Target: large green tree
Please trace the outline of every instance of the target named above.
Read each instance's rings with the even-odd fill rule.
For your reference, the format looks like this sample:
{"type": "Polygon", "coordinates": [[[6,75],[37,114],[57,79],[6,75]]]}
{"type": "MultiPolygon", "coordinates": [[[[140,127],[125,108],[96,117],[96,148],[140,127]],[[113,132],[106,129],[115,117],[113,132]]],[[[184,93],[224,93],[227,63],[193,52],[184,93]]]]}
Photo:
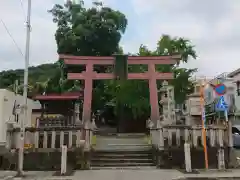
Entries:
{"type": "MultiPolygon", "coordinates": [[[[190,60],[196,59],[197,58],[196,51],[190,40],[180,37],[171,37],[168,35],[163,35],[158,42],[157,47],[157,49],[155,53],[158,55],[170,55],[179,54],[181,55],[181,59],[177,65],[178,66],[175,66],[171,67],[172,72],[176,73],[175,74],[175,78],[172,82],[173,85],[175,89],[175,99],[176,103],[181,104],[185,101],[187,95],[193,92],[193,89],[194,85],[190,78],[191,77],[193,73],[197,71],[197,69],[193,69],[181,68],[178,65],[181,63],[186,63],[190,60]]],[[[168,67],[167,70],[169,70],[168,67]]]]}
{"type": "MultiPolygon", "coordinates": [[[[45,91],[46,84],[48,80],[49,79],[53,78],[59,71],[57,63],[53,63],[55,64],[44,64],[34,67],[29,67],[29,83],[28,81],[29,87],[29,95],[32,96],[42,93],[45,91]]],[[[17,79],[19,87],[18,88],[18,92],[21,93],[23,92],[23,80],[24,70],[22,69],[18,69],[16,70],[12,70],[4,71],[0,72],[0,88],[6,88],[11,90],[15,89],[14,85],[17,79]]]]}
{"type": "MultiPolygon", "coordinates": [[[[169,82],[174,86],[175,92],[175,100],[177,104],[183,104],[188,94],[192,93],[194,84],[191,82],[190,78],[197,69],[192,69],[180,68],[179,65],[181,63],[187,63],[191,59],[195,59],[197,56],[194,47],[189,40],[182,38],[171,37],[167,35],[163,35],[158,42],[156,50],[152,51],[143,45],[140,46],[139,51],[137,55],[144,56],[169,55],[181,54],[181,59],[178,64],[174,65],[157,65],[156,69],[160,72],[173,72],[175,75],[175,79],[169,82]]],[[[115,98],[111,99],[111,104],[115,104],[115,112],[117,113],[119,108],[118,105],[123,105],[131,111],[125,111],[131,114],[126,115],[137,119],[143,116],[149,115],[150,106],[149,101],[149,95],[148,82],[141,80],[131,80],[123,83],[117,84],[114,81],[110,82],[108,86],[105,86],[105,91],[113,97],[115,98]]],[[[147,70],[147,67],[142,65],[134,65],[129,68],[130,72],[143,72],[147,70]]],[[[158,87],[161,88],[161,83],[162,82],[158,81],[158,87]]]]}
{"type": "Polygon", "coordinates": [[[70,54],[77,55],[96,56],[100,55],[103,56],[107,56],[111,55],[115,53],[119,50],[119,44],[122,34],[126,31],[127,21],[125,15],[108,7],[105,7],[100,4],[95,3],[94,6],[88,9],[84,7],[84,3],[85,2],[81,1],[77,4],[69,3],[65,4],[64,6],[57,4],[49,11],[53,16],[53,20],[57,25],[58,27],[55,35],[58,48],[58,53],[70,54]]]}
{"type": "MultiPolygon", "coordinates": [[[[55,36],[57,44],[59,54],[66,54],[86,56],[109,56],[122,51],[121,47],[119,45],[120,40],[122,35],[125,31],[127,26],[127,20],[125,15],[108,7],[104,7],[101,3],[93,3],[93,7],[89,8],[84,8],[84,2],[82,1],[76,4],[69,1],[67,4],[63,5],[56,4],[49,12],[53,15],[53,20],[57,25],[57,30],[55,36]]],[[[93,109],[97,109],[101,108],[103,100],[107,99],[103,90],[104,82],[99,81],[94,83],[94,96],[93,109]]],[[[62,91],[66,91],[69,87],[70,83],[65,80],[62,73],[59,79],[60,85],[62,91]],[[67,82],[68,86],[66,88],[65,86],[67,82]]],[[[103,72],[108,69],[105,67],[96,67],[96,70],[103,72]]],[[[76,67],[79,68],[72,71],[79,71],[80,67],[76,67]]],[[[57,82],[56,79],[51,82],[57,82]]]]}

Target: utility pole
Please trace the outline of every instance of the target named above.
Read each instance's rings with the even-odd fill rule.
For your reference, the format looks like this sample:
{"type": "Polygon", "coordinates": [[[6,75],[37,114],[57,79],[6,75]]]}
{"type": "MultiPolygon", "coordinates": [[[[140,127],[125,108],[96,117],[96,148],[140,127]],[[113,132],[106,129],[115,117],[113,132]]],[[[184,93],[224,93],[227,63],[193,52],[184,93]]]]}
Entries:
{"type": "Polygon", "coordinates": [[[19,85],[18,84],[18,80],[15,80],[14,89],[14,93],[17,94],[18,94],[18,89],[19,85]]]}
{"type": "Polygon", "coordinates": [[[24,79],[24,85],[23,96],[24,100],[23,105],[23,111],[24,115],[22,119],[20,121],[20,145],[18,155],[18,175],[21,176],[23,175],[23,168],[24,150],[24,146],[25,128],[25,122],[27,119],[28,118],[27,113],[28,108],[27,107],[27,101],[28,83],[28,72],[29,62],[30,44],[30,40],[31,22],[31,0],[28,0],[27,20],[26,23],[26,43],[25,56],[25,60],[24,79]]]}

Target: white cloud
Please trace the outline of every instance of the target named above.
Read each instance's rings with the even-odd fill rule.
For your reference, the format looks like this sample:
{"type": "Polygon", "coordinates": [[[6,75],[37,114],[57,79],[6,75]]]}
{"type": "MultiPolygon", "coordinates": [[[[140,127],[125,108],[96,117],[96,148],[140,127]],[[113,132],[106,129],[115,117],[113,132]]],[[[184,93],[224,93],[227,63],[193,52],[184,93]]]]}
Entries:
{"type": "Polygon", "coordinates": [[[161,34],[168,34],[174,36],[182,36],[188,38],[196,45],[196,49],[199,57],[197,61],[191,61],[184,67],[195,67],[199,68],[199,74],[214,75],[214,74],[233,70],[240,67],[240,63],[239,59],[240,53],[239,49],[240,47],[240,2],[236,0],[229,1],[223,0],[214,0],[210,1],[204,0],[200,1],[186,0],[179,1],[171,0],[153,0],[150,2],[142,0],[132,0],[134,11],[138,14],[139,18],[143,17],[150,20],[144,23],[144,32],[143,30],[141,40],[144,39],[151,49],[155,46],[157,40],[161,34]]]}
{"type": "MultiPolygon", "coordinates": [[[[194,0],[183,0],[179,1],[173,0],[153,0],[149,1],[143,0],[104,0],[104,5],[113,7],[119,9],[125,13],[130,23],[122,42],[125,51],[130,52],[136,52],[141,44],[145,44],[152,49],[155,48],[157,41],[162,34],[169,34],[173,36],[182,36],[190,39],[196,46],[197,52],[199,57],[197,61],[192,61],[188,64],[183,66],[192,67],[199,67],[199,74],[204,74],[211,75],[226,71],[230,71],[240,67],[240,62],[238,58],[240,55],[240,0],[234,0],[229,1],[225,0],[204,0],[200,1],[194,0]]],[[[52,62],[57,59],[56,46],[54,35],[56,27],[52,22],[52,16],[46,12],[56,3],[63,3],[65,0],[43,0],[39,1],[33,1],[32,16],[31,51],[31,64],[34,65],[48,62],[52,62]]],[[[16,41],[23,51],[25,47],[25,35],[24,18],[19,1],[13,0],[9,0],[1,2],[0,13],[0,18],[2,18],[16,41]]],[[[23,59],[18,52],[2,25],[0,23],[0,70],[23,67],[23,59]]],[[[86,0],[87,8],[91,5],[92,0],[86,0]]],[[[25,10],[26,12],[26,0],[23,0],[25,10]]]]}
{"type": "MultiPolygon", "coordinates": [[[[51,8],[54,2],[52,1],[45,1],[45,3],[41,3],[41,5],[39,1],[32,1],[32,16],[31,20],[32,30],[31,34],[30,63],[31,65],[35,65],[50,61],[52,62],[56,61],[56,47],[54,38],[55,26],[52,22],[51,16],[46,11],[51,8]]],[[[25,42],[26,32],[25,23],[26,15],[25,18],[20,5],[20,1],[9,0],[7,1],[1,2],[0,13],[0,17],[5,23],[9,31],[14,38],[18,45],[22,50],[23,54],[25,50],[25,42]]],[[[0,24],[0,48],[4,49],[0,52],[0,64],[1,62],[0,70],[5,69],[13,69],[20,68],[24,67],[24,59],[19,53],[13,43],[11,39],[4,28],[0,24]]],[[[27,1],[23,1],[25,13],[27,9],[26,4],[27,1]]]]}
{"type": "MultiPolygon", "coordinates": [[[[38,65],[44,63],[53,62],[57,60],[57,49],[54,36],[56,28],[56,25],[52,21],[51,14],[47,13],[47,10],[51,9],[55,3],[63,4],[65,0],[43,0],[39,1],[32,1],[32,11],[31,22],[32,28],[31,37],[30,60],[30,65],[38,65]]],[[[1,2],[0,11],[0,17],[5,23],[8,29],[22,51],[24,54],[25,48],[25,39],[26,35],[25,22],[26,18],[24,15],[24,13],[26,17],[27,1],[23,0],[24,9],[25,13],[22,12],[20,1],[14,0],[10,0],[1,2]]],[[[20,54],[9,36],[0,21],[0,65],[1,63],[0,70],[9,69],[24,68],[24,58],[20,54]]],[[[111,0],[104,0],[104,5],[108,6],[108,5],[112,6],[115,2],[111,0]]],[[[92,4],[92,0],[86,0],[85,3],[88,8],[92,4]]]]}

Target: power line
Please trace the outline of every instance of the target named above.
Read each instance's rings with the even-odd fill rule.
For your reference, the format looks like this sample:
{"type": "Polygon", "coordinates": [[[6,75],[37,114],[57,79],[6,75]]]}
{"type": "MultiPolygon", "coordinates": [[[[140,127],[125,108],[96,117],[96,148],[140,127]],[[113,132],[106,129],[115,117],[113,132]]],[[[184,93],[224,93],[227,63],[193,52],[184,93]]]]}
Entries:
{"type": "Polygon", "coordinates": [[[24,55],[21,49],[16,42],[9,30],[3,20],[0,18],[0,20],[4,27],[6,31],[12,40],[17,49],[22,56],[23,58],[24,56],[24,55]]]}

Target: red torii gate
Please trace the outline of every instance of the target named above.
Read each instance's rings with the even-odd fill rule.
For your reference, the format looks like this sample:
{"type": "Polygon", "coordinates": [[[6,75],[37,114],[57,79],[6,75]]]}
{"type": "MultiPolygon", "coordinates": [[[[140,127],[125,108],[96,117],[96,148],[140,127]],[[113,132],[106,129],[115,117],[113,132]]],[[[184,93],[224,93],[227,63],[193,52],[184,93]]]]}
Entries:
{"type": "MultiPolygon", "coordinates": [[[[82,118],[83,122],[89,121],[91,117],[92,94],[93,84],[93,80],[115,79],[115,75],[112,73],[98,73],[94,71],[94,65],[114,65],[114,57],[112,56],[102,57],[104,56],[79,56],[63,55],[59,55],[59,58],[64,60],[65,65],[86,65],[86,71],[79,73],[68,73],[66,77],[70,80],[85,80],[84,94],[83,111],[82,118]]],[[[129,56],[127,60],[128,64],[133,65],[139,65],[141,64],[148,65],[148,71],[143,73],[128,73],[127,79],[134,79],[149,80],[150,103],[151,105],[151,119],[155,124],[159,117],[158,93],[156,80],[169,80],[174,78],[173,73],[160,73],[155,71],[155,65],[159,64],[166,65],[172,65],[176,64],[180,57],[179,55],[174,55],[172,56],[129,56]]]]}

